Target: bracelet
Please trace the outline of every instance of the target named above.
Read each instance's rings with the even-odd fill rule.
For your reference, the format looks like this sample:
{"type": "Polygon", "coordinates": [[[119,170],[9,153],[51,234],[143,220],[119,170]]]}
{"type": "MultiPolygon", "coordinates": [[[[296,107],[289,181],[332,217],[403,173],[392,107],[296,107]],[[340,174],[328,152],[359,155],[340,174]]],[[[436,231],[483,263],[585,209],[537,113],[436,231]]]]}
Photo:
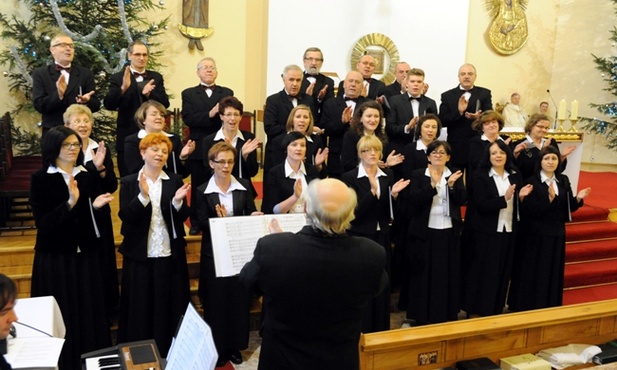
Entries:
{"type": "Polygon", "coordinates": [[[97,170],[98,173],[102,173],[105,172],[106,168],[104,165],[103,168],[99,170],[97,170]]]}

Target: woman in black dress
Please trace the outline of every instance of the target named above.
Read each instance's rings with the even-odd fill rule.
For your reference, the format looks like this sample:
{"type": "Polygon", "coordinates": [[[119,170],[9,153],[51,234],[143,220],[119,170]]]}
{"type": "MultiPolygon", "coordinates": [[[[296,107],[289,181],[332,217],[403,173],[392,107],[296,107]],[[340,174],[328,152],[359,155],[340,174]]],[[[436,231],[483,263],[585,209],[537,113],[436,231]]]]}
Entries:
{"type": "MultiPolygon", "coordinates": [[[[74,130],[80,137],[83,143],[82,150],[84,157],[84,165],[90,172],[98,174],[101,190],[106,193],[114,194],[118,187],[118,181],[114,169],[114,165],[110,152],[103,141],[97,142],[90,137],[94,120],[91,111],[85,104],[73,104],[67,108],[63,116],[64,121],[66,126],[74,130]]],[[[110,206],[106,205],[99,210],[100,220],[98,226],[101,236],[101,245],[100,252],[101,263],[100,267],[104,278],[105,292],[104,294],[110,320],[114,319],[117,312],[119,300],[119,287],[116,252],[110,206]]]]}
{"type": "MultiPolygon", "coordinates": [[[[348,232],[353,235],[364,236],[377,242],[386,250],[387,262],[386,268],[389,275],[391,262],[390,223],[393,213],[393,199],[397,199],[401,190],[408,186],[409,180],[400,180],[395,183],[392,170],[379,168],[378,164],[382,157],[383,148],[380,140],[374,135],[368,135],[360,138],[357,145],[357,154],[360,159],[360,165],[354,169],[343,174],[341,179],[356,192],[358,203],[354,212],[355,217],[348,232]]],[[[363,322],[362,329],[364,333],[389,330],[390,326],[390,290],[389,285],[380,295],[374,298],[367,308],[363,322]]]]}
{"type": "Polygon", "coordinates": [[[247,179],[237,178],[232,175],[234,165],[236,161],[236,149],[230,144],[223,141],[213,145],[207,155],[209,166],[214,172],[209,181],[198,187],[196,202],[197,211],[200,227],[204,232],[202,236],[200,268],[199,296],[204,308],[204,318],[211,328],[214,340],[219,356],[217,366],[222,366],[229,360],[236,364],[240,364],[243,360],[239,350],[248,347],[249,327],[250,295],[246,287],[239,284],[237,276],[223,277],[217,277],[215,267],[209,223],[209,218],[263,214],[256,210],[251,184],[247,179]]]}
{"type": "Polygon", "coordinates": [[[208,175],[206,184],[213,172],[208,157],[209,150],[217,143],[225,141],[231,144],[236,150],[239,155],[235,156],[236,163],[232,167],[232,175],[236,178],[242,178],[251,181],[251,178],[257,175],[259,168],[257,160],[256,150],[261,141],[251,132],[240,130],[239,125],[242,117],[243,105],[237,98],[232,96],[223,98],[219,103],[219,113],[222,123],[221,128],[216,132],[205,137],[202,142],[203,154],[204,159],[203,164],[207,169],[208,175]]]}
{"type": "Polygon", "coordinates": [[[195,149],[195,143],[189,139],[183,147],[181,138],[174,134],[165,132],[166,124],[165,118],[167,110],[162,104],[155,100],[146,100],[138,109],[135,114],[135,120],[137,125],[140,129],[137,133],[127,136],[124,143],[124,154],[125,164],[128,174],[133,174],[139,172],[143,165],[143,161],[140,149],[140,140],[144,138],[147,134],[156,133],[162,133],[168,137],[172,143],[172,147],[167,159],[167,163],[164,168],[165,172],[179,174],[186,178],[189,174],[188,168],[184,166],[184,162],[195,149]]]}
{"type": "Polygon", "coordinates": [[[83,353],[110,346],[111,340],[105,303],[103,277],[101,273],[101,234],[98,226],[107,213],[103,209],[114,197],[101,191],[98,173],[90,171],[84,167],[81,136],[66,126],[56,126],[47,132],[42,143],[43,167],[31,176],[30,201],[37,229],[34,260],[32,268],[31,297],[54,296],[60,308],[66,328],[66,336],[59,363],[61,369],[80,369],[80,357],[83,353]]]}
{"type": "Polygon", "coordinates": [[[474,185],[473,201],[477,210],[470,224],[474,236],[472,243],[462,250],[464,279],[462,309],[467,312],[468,317],[486,316],[503,313],[512,265],[518,220],[518,200],[523,199],[531,192],[531,185],[522,186],[523,180],[515,167],[512,152],[503,140],[495,140],[485,151],[484,156],[478,167],[473,181],[474,185]]]}
{"type": "Polygon", "coordinates": [[[576,148],[574,145],[568,146],[561,152],[555,139],[545,137],[550,128],[550,119],[544,114],[537,113],[530,116],[524,128],[527,137],[512,144],[514,157],[516,158],[516,165],[522,173],[522,178],[525,180],[534,175],[539,152],[544,148],[548,146],[554,147],[560,155],[560,172],[564,171],[567,164],[566,157],[570,155],[576,148]]]}
{"type": "Polygon", "coordinates": [[[465,204],[466,193],[462,178],[462,171],[449,169],[446,165],[450,158],[451,148],[447,142],[436,140],[427,146],[428,168],[413,171],[410,186],[400,195],[405,197],[411,208],[411,220],[409,226],[409,249],[410,259],[408,267],[410,272],[409,299],[407,310],[407,318],[415,320],[418,325],[456,320],[459,309],[460,260],[459,241],[462,221],[460,207],[465,204]]]}
{"type": "Polygon", "coordinates": [[[287,155],[284,163],[272,167],[264,185],[264,197],[262,205],[262,211],[267,214],[290,213],[304,213],[304,201],[301,196],[303,191],[313,179],[318,178],[319,174],[316,167],[309,164],[305,164],[304,160],[306,156],[306,136],[302,133],[296,131],[285,134],[281,144],[286,150],[287,155]]]}
{"type": "Polygon", "coordinates": [[[583,205],[583,199],[591,192],[591,188],[585,188],[576,194],[572,191],[568,177],[561,173],[562,157],[556,148],[550,145],[539,151],[535,174],[526,181],[534,189],[521,203],[521,231],[518,235],[508,304],[511,311],[521,311],[558,306],[562,305],[565,261],[565,223],[571,220],[571,214],[583,205]]]}
{"type": "Polygon", "coordinates": [[[305,134],[307,141],[307,149],[305,163],[313,165],[319,170],[320,178],[324,178],[327,177],[326,161],[329,151],[326,145],[325,138],[319,134],[313,132],[314,122],[312,112],[308,106],[304,105],[299,105],[291,110],[286,126],[287,133],[288,132],[296,131],[305,134]]]}
{"type": "Polygon", "coordinates": [[[382,142],[383,150],[383,155],[379,165],[382,168],[392,167],[398,165],[403,162],[404,157],[402,153],[397,153],[393,150],[389,151],[387,143],[387,137],[384,127],[383,111],[380,104],[372,100],[366,102],[355,108],[349,129],[345,133],[343,137],[343,143],[341,151],[341,161],[345,172],[349,171],[357,167],[359,162],[357,155],[357,143],[361,136],[374,135],[382,142]],[[385,156],[386,160],[382,161],[385,156]]]}
{"type": "Polygon", "coordinates": [[[190,211],[185,199],[190,190],[190,184],[184,184],[180,175],[163,171],[172,150],[172,143],[164,133],[147,134],[140,142],[139,147],[143,162],[142,168],[139,172],[123,177],[121,181],[119,216],[122,222],[121,231],[124,238],[119,250],[123,255],[123,262],[119,319],[118,326],[118,342],[136,341],[154,338],[162,356],[166,357],[181,317],[184,313],[190,300],[188,269],[185,249],[186,245],[184,226],[184,221],[188,218],[190,211]]]}

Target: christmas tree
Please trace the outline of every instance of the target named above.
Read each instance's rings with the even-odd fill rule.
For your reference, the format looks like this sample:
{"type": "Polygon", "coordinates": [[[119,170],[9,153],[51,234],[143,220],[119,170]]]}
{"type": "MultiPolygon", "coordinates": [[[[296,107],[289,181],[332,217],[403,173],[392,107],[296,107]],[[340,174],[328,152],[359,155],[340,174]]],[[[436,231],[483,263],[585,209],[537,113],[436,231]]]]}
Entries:
{"type": "MultiPolygon", "coordinates": [[[[592,103],[589,105],[610,119],[606,120],[595,117],[581,117],[579,121],[583,123],[583,129],[589,132],[598,134],[606,137],[607,143],[607,147],[612,150],[617,150],[617,101],[606,103],[592,103]]],[[[604,80],[609,85],[604,90],[610,92],[612,95],[617,96],[617,56],[605,57],[599,57],[592,54],[596,67],[601,73],[604,80]]],[[[610,31],[613,48],[617,43],[617,27],[615,27],[610,31]]],[[[617,0],[612,1],[617,7],[617,0]]]]}
{"type": "MultiPolygon", "coordinates": [[[[10,78],[11,95],[18,100],[17,108],[11,115],[25,114],[35,116],[34,122],[40,121],[40,114],[33,109],[31,92],[32,86],[31,72],[37,68],[54,62],[49,51],[51,37],[60,32],[70,35],[75,44],[75,63],[91,69],[94,73],[98,97],[102,99],[107,89],[109,75],[119,71],[125,66],[128,44],[137,39],[149,45],[150,53],[148,69],[158,69],[157,57],[162,53],[156,50],[155,38],[168,27],[169,17],[155,23],[140,17],[144,12],[163,9],[164,1],[154,2],[150,0],[21,0],[32,11],[29,20],[20,19],[15,15],[10,16],[0,13],[0,37],[10,41],[10,46],[5,50],[0,51],[0,62],[9,66],[9,71],[4,72],[5,77],[10,78]]],[[[17,151],[22,155],[40,154],[40,131],[36,128],[22,126],[14,123],[12,129],[13,142],[17,151]]],[[[110,143],[114,141],[116,120],[115,113],[103,109],[95,114],[95,123],[92,136],[110,143]]]]}

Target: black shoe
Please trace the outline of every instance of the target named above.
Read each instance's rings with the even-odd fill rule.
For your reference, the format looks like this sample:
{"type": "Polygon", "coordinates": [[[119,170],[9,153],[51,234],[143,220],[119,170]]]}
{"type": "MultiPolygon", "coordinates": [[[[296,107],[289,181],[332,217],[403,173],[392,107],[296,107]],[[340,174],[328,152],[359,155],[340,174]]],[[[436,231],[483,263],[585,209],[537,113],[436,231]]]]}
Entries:
{"type": "Polygon", "coordinates": [[[236,350],[236,351],[231,352],[229,356],[230,361],[235,364],[240,364],[244,361],[240,352],[236,350]]]}
{"type": "Polygon", "coordinates": [[[197,225],[193,225],[190,229],[189,231],[189,235],[197,235],[201,232],[201,228],[197,225]]]}
{"type": "Polygon", "coordinates": [[[227,361],[226,359],[219,357],[219,358],[216,363],[216,367],[224,367],[226,365],[227,361]]]}

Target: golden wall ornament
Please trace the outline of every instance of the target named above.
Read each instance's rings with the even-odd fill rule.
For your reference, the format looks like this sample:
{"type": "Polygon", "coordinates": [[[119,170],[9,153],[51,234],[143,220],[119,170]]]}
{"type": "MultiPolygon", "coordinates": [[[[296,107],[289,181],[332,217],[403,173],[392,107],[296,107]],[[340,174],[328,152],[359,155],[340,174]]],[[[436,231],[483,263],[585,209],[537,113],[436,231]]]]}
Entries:
{"type": "Polygon", "coordinates": [[[203,46],[201,43],[201,38],[210,36],[214,31],[209,25],[208,17],[209,11],[209,7],[208,0],[183,0],[182,17],[182,23],[178,25],[178,29],[183,36],[189,38],[189,42],[188,46],[192,51],[196,46],[198,50],[204,50],[203,46]]]}
{"type": "Polygon", "coordinates": [[[525,12],[527,6],[528,0],[485,0],[485,6],[490,15],[493,20],[489,28],[488,33],[489,42],[494,50],[498,53],[504,55],[510,55],[519,51],[524,45],[528,38],[528,27],[525,12]]]}
{"type": "Polygon", "coordinates": [[[400,56],[397,47],[391,39],[385,35],[378,33],[371,33],[360,38],[352,50],[351,61],[351,70],[355,70],[358,62],[363,55],[372,55],[376,61],[375,75],[382,75],[380,80],[387,85],[391,83],[395,80],[395,68],[400,59],[400,56]]]}

